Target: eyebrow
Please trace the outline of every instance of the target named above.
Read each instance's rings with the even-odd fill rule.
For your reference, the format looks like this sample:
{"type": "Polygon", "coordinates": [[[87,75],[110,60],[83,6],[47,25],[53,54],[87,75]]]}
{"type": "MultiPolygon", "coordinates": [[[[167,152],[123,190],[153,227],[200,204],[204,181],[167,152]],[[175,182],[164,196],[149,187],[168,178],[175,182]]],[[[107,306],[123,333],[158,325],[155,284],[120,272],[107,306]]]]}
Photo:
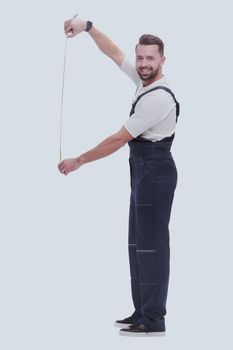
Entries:
{"type": "MultiPolygon", "coordinates": [[[[147,56],[145,57],[147,58],[154,58],[154,56],[149,55],[147,56]]],[[[140,55],[136,55],[137,58],[142,58],[144,56],[140,55]]]]}

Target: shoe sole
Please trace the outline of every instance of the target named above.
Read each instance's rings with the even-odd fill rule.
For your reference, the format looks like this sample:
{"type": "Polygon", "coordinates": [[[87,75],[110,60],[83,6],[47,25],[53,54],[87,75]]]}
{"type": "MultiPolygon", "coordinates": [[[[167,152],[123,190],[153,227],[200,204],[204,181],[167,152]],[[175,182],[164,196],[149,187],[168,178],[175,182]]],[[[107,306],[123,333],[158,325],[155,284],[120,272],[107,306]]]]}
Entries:
{"type": "Polygon", "coordinates": [[[117,327],[123,329],[127,328],[133,324],[124,324],[116,322],[115,323],[115,327],[117,327]]]}
{"type": "Polygon", "coordinates": [[[166,332],[147,332],[149,333],[144,332],[140,333],[142,332],[131,332],[123,331],[119,331],[119,335],[125,336],[136,337],[148,337],[165,336],[166,334],[166,332]]]}

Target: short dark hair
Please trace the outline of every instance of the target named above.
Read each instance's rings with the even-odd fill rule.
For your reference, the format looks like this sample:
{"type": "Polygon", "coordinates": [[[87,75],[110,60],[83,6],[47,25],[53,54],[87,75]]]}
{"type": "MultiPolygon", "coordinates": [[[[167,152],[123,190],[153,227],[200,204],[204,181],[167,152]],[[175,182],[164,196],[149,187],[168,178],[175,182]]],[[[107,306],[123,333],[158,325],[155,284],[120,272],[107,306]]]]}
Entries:
{"type": "Polygon", "coordinates": [[[139,44],[142,45],[158,45],[159,49],[159,52],[162,57],[164,54],[164,44],[162,40],[158,37],[150,34],[143,34],[139,39],[139,41],[135,48],[135,52],[136,50],[136,49],[139,44]]]}

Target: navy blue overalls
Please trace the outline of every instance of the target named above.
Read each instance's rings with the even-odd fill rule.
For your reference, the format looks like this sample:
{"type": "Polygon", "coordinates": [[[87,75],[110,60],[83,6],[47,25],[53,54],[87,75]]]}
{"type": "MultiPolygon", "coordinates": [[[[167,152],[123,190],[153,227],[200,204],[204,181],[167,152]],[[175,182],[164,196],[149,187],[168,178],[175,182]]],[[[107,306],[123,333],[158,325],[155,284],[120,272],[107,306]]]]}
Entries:
{"type": "MultiPolygon", "coordinates": [[[[171,136],[155,142],[144,139],[140,136],[128,142],[130,150],[129,162],[130,168],[130,184],[131,188],[129,216],[128,247],[130,268],[132,296],[135,309],[133,316],[139,322],[156,331],[165,331],[165,325],[166,303],[169,279],[170,263],[169,223],[174,193],[177,183],[177,169],[170,150],[175,134],[174,132],[171,136]]],[[[131,109],[130,116],[134,113],[134,108],[141,97],[152,90],[163,89],[172,95],[176,105],[176,123],[179,115],[179,104],[171,90],[162,86],[158,86],[140,95],[133,104],[131,109]]]]}

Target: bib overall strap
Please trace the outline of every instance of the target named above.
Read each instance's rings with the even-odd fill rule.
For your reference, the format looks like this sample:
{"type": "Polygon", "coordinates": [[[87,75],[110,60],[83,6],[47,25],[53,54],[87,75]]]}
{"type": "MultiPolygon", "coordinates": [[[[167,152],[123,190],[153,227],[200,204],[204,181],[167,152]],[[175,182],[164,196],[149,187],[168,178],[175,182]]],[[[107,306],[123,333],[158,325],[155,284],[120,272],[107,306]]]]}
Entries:
{"type": "Polygon", "coordinates": [[[136,105],[141,98],[146,94],[150,92],[158,89],[162,89],[166,91],[171,94],[176,104],[176,122],[177,122],[179,114],[180,114],[180,107],[179,103],[176,99],[174,94],[169,88],[162,86],[158,86],[153,88],[152,88],[138,96],[136,100],[132,105],[132,107],[130,113],[130,117],[134,112],[134,110],[136,105]]]}

